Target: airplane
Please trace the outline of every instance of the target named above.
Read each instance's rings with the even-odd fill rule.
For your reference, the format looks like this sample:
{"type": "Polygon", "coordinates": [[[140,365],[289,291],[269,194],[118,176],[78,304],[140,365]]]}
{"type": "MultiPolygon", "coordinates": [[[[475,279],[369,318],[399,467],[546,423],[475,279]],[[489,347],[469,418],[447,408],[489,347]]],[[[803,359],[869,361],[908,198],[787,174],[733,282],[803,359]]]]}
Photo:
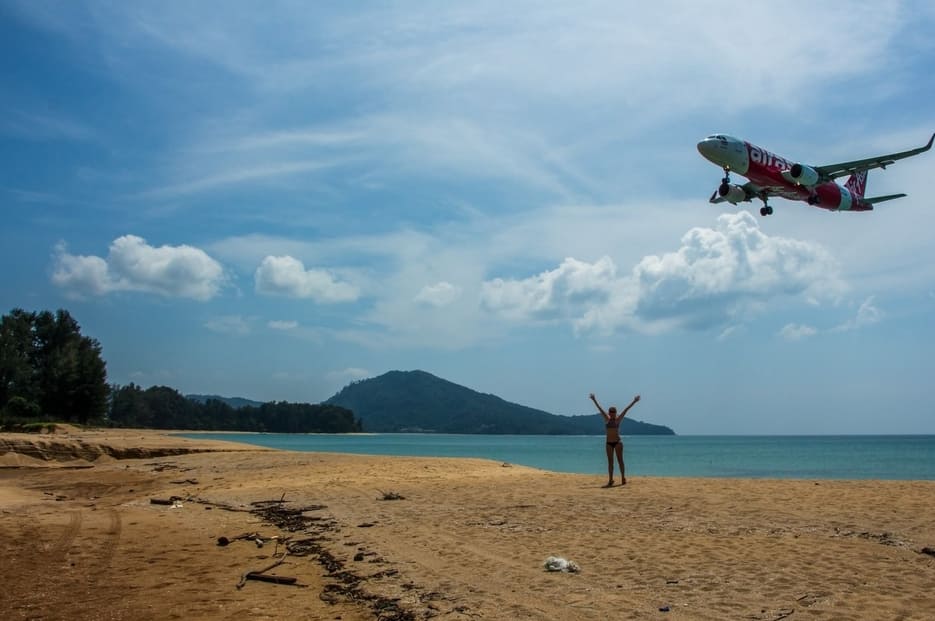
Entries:
{"type": "Polygon", "coordinates": [[[788,160],[750,143],[724,134],[714,134],[699,142],[697,148],[701,155],[724,170],[725,175],[721,183],[709,199],[711,203],[729,202],[734,205],[757,198],[762,201],[761,216],[771,215],[774,209],[766,202],[770,196],[777,196],[791,200],[800,200],[814,206],[833,211],[868,211],[874,209],[874,204],[906,196],[902,193],[868,198],[864,197],[868,170],[879,168],[883,169],[896,161],[928,151],[935,140],[935,133],[925,146],[897,153],[823,166],[812,166],[788,160]],[[732,184],[730,178],[731,171],[749,179],[744,185],[732,184]],[[852,175],[842,187],[833,180],[848,174],[852,175]]]}

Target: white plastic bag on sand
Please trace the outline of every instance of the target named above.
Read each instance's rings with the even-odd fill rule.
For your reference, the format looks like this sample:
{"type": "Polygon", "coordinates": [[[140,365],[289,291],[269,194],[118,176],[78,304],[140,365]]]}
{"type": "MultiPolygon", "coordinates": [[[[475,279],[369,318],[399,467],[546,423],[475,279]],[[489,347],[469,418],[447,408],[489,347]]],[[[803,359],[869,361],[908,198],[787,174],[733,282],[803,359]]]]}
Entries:
{"type": "Polygon", "coordinates": [[[579,566],[573,561],[562,558],[563,557],[549,556],[545,561],[544,566],[547,571],[554,572],[565,572],[576,573],[580,571],[579,566]]]}

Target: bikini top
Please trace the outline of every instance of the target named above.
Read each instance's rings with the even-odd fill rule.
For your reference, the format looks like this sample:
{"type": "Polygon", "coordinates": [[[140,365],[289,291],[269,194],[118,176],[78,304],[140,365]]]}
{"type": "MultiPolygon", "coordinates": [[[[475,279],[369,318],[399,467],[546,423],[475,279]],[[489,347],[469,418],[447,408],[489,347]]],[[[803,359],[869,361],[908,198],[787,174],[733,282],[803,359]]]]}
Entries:
{"type": "Polygon", "coordinates": [[[613,428],[617,428],[619,425],[620,419],[618,418],[613,420],[609,420],[606,422],[606,426],[608,429],[613,428]]]}

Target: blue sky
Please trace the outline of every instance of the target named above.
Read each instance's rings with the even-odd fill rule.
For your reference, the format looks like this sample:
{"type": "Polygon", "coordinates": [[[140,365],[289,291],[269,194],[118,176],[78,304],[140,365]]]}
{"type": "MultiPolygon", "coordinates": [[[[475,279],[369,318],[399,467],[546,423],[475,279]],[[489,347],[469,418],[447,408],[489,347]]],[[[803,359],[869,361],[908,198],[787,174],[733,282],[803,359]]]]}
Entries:
{"type": "Polygon", "coordinates": [[[935,335],[935,252],[931,188],[935,152],[869,174],[868,194],[909,193],[868,213],[832,213],[776,199],[774,216],[706,202],[722,174],[697,154],[695,142],[716,131],[742,137],[792,160],[821,165],[917,147],[935,131],[935,7],[930,2],[554,3],[55,2],[0,0],[0,259],[0,308],[67,309],[102,346],[110,381],[265,400],[322,401],[351,381],[394,370],[422,369],[477,390],[559,414],[589,413],[591,390],[608,406],[643,393],[633,417],[671,426],[679,433],[935,433],[935,389],[929,362],[935,335]]]}

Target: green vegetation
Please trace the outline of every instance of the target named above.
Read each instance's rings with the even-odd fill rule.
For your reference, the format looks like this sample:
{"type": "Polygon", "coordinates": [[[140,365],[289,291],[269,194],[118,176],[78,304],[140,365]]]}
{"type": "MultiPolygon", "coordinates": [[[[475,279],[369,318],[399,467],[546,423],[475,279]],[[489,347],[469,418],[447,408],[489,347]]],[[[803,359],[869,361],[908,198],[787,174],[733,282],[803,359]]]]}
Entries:
{"type": "Polygon", "coordinates": [[[338,406],[283,402],[259,404],[238,408],[214,399],[197,402],[186,398],[170,387],[158,386],[144,390],[132,383],[128,386],[108,385],[105,364],[98,341],[81,335],[80,326],[66,310],[34,312],[15,309],[0,319],[0,429],[29,432],[51,431],[55,422],[166,429],[301,433],[306,432],[352,432],[361,430],[361,424],[349,410],[338,406]]]}
{"type": "MultiPolygon", "coordinates": [[[[367,430],[373,432],[401,432],[405,431],[482,434],[525,434],[582,435],[603,433],[603,422],[599,414],[579,416],[560,416],[509,402],[493,395],[480,393],[437,377],[423,371],[392,371],[378,377],[352,383],[324,403],[343,406],[355,412],[367,430]]],[[[644,434],[673,435],[673,431],[667,427],[649,424],[626,418],[620,428],[622,434],[644,434]]]]}
{"type": "Polygon", "coordinates": [[[158,385],[145,390],[131,383],[125,387],[113,386],[109,422],[114,426],[165,429],[297,433],[343,433],[361,431],[361,425],[350,410],[334,405],[276,402],[236,408],[218,399],[208,398],[203,402],[185,397],[174,389],[158,385]]]}
{"type": "Polygon", "coordinates": [[[15,309],[0,319],[0,424],[57,421],[84,423],[101,418],[106,414],[109,388],[106,379],[106,365],[101,356],[101,346],[96,340],[81,335],[79,325],[66,310],[34,312],[15,309]]]}

